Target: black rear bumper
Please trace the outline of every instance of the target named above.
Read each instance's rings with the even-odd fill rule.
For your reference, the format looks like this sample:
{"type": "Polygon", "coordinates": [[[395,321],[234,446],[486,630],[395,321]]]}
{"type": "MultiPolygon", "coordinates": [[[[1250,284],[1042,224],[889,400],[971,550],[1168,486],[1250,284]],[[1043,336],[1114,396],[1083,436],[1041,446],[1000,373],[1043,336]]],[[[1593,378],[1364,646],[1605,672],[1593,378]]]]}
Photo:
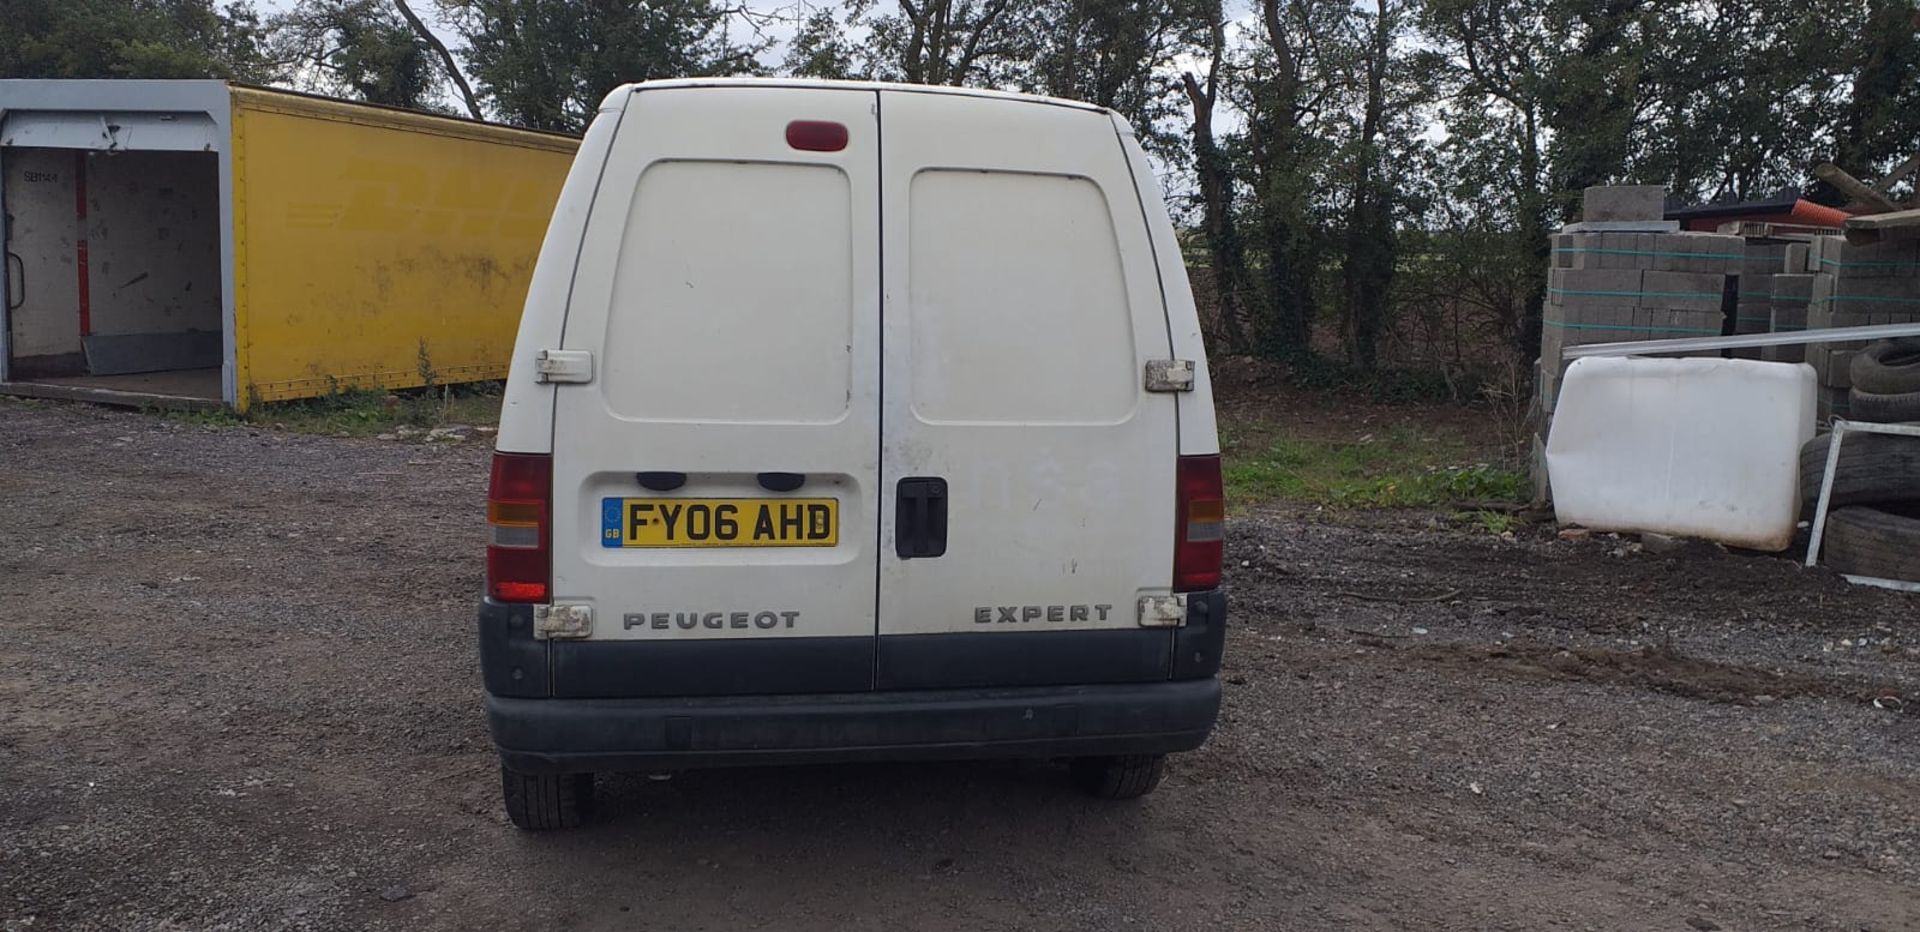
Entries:
{"type": "Polygon", "coordinates": [[[542,641],[532,638],[532,606],[484,602],[480,614],[480,655],[493,737],[509,767],[529,772],[670,769],[742,764],[990,757],[1060,757],[1179,752],[1199,747],[1214,724],[1220,701],[1219,670],[1226,620],[1225,597],[1215,591],[1188,594],[1188,623],[1173,629],[1007,632],[779,640],[542,641]]]}
{"type": "Polygon", "coordinates": [[[528,772],[641,770],[783,763],[926,759],[1083,756],[1190,751],[1203,743],[1217,716],[1221,693],[1217,678],[1118,685],[846,693],[821,695],[613,699],[528,699],[487,695],[492,734],[507,767],[528,772]]]}

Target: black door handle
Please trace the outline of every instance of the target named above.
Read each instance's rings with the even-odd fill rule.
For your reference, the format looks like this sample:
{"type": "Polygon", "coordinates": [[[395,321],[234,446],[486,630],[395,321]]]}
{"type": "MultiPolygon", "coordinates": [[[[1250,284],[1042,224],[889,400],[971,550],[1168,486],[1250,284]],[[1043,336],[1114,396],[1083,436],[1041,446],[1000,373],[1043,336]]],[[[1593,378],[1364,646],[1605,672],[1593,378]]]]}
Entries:
{"type": "Polygon", "coordinates": [[[946,551],[948,516],[948,489],[945,479],[934,477],[900,479],[897,486],[896,513],[896,553],[902,559],[941,557],[946,551]]]}

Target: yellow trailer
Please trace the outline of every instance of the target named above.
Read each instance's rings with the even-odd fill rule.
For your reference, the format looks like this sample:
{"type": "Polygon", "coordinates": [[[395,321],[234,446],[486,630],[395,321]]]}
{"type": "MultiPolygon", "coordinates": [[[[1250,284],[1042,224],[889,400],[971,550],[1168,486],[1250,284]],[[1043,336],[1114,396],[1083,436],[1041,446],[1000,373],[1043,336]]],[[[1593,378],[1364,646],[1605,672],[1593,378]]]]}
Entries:
{"type": "Polygon", "coordinates": [[[354,388],[400,388],[502,378],[544,230],[578,142],[572,137],[214,81],[70,81],[0,80],[0,200],[5,206],[5,327],[0,329],[0,392],[114,402],[247,409],[257,402],[318,396],[354,388]]]}

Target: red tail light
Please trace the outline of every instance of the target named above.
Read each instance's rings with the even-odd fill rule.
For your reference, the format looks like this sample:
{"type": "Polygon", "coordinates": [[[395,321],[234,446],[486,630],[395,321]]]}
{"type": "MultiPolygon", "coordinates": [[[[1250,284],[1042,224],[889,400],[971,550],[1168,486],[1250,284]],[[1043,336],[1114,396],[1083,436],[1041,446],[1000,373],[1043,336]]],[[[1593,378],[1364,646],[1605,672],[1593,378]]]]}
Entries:
{"type": "Polygon", "coordinates": [[[1216,455],[1179,456],[1177,474],[1176,540],[1173,587],[1175,591],[1192,591],[1216,588],[1221,583],[1224,539],[1224,497],[1220,457],[1216,455]]]}
{"type": "Polygon", "coordinates": [[[487,548],[487,593],[496,600],[521,603],[542,602],[550,598],[551,554],[550,528],[552,469],[550,455],[497,453],[493,457],[487,505],[490,536],[487,548]]]}

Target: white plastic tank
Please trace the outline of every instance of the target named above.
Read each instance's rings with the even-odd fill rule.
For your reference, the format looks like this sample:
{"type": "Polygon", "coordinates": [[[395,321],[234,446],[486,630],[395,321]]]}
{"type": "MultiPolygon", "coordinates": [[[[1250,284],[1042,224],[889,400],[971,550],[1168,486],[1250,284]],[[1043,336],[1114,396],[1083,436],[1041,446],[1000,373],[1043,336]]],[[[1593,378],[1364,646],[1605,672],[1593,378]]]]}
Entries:
{"type": "Polygon", "coordinates": [[[1799,514],[1798,450],[1814,433],[1816,376],[1806,364],[1711,358],[1668,359],[1591,357],[1574,361],[1562,384],[1545,455],[1558,520],[1599,530],[1651,532],[1706,538],[1754,550],[1779,551],[1791,544],[1799,514]]]}

